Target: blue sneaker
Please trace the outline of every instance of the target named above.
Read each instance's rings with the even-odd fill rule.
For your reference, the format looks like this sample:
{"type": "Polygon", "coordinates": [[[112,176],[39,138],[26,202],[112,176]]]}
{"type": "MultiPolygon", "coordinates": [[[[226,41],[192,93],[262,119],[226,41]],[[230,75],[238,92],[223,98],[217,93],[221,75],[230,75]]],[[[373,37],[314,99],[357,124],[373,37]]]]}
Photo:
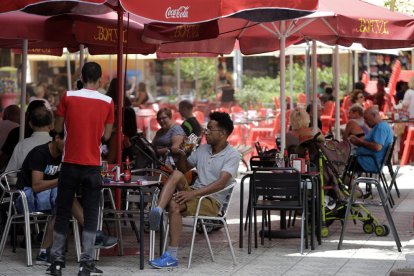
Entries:
{"type": "Polygon", "coordinates": [[[178,260],[174,258],[170,255],[168,251],[166,251],[162,256],[149,262],[149,263],[152,267],[160,269],[165,268],[173,268],[178,266],[178,260]]]}
{"type": "Polygon", "coordinates": [[[162,212],[160,212],[159,208],[155,208],[151,210],[149,214],[149,218],[150,230],[154,231],[158,231],[159,230],[161,217],[162,212]]]}

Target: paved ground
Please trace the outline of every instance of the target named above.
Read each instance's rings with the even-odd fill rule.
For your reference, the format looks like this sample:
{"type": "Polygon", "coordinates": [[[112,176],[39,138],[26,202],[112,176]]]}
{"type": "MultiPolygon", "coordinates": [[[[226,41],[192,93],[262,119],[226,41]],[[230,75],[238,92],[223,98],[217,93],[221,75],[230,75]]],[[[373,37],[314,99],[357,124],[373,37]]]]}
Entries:
{"type": "MultiPolygon", "coordinates": [[[[391,270],[409,265],[405,260],[405,254],[414,253],[414,240],[412,236],[412,227],[414,198],[413,180],[414,174],[414,166],[401,167],[397,181],[402,194],[401,198],[397,200],[397,204],[392,210],[393,215],[403,246],[402,254],[397,251],[392,235],[385,237],[378,237],[373,234],[363,234],[361,222],[354,227],[350,222],[342,250],[336,250],[340,232],[340,225],[337,221],[329,228],[330,234],[315,251],[307,250],[302,256],[299,252],[300,239],[281,239],[265,240],[264,246],[260,245],[249,255],[246,248],[239,249],[238,238],[239,192],[237,189],[230,211],[230,229],[237,260],[237,265],[232,265],[232,261],[223,230],[219,230],[210,235],[216,262],[211,262],[206,244],[202,235],[198,235],[191,269],[187,271],[186,266],[189,250],[190,229],[185,229],[182,240],[182,246],[179,251],[180,267],[169,271],[155,270],[146,265],[144,271],[139,271],[138,255],[120,256],[112,256],[113,250],[109,250],[103,253],[97,266],[104,270],[104,275],[211,275],[339,275],[371,275],[375,276],[388,275],[391,270]]],[[[25,267],[25,249],[17,249],[17,253],[13,253],[8,243],[0,264],[0,275],[44,275],[46,268],[41,266],[25,267]]],[[[72,238],[70,238],[67,262],[67,267],[64,271],[64,275],[76,275],[77,269],[72,238]]],[[[126,227],[124,232],[127,237],[125,244],[129,253],[137,251],[137,243],[130,229],[126,227]]],[[[378,207],[370,206],[369,210],[377,216],[382,222],[385,218],[382,209],[378,207]]],[[[245,234],[245,245],[248,240],[245,234]]],[[[273,229],[277,227],[276,220],[273,229]]],[[[36,254],[36,247],[32,253],[36,254]]]]}

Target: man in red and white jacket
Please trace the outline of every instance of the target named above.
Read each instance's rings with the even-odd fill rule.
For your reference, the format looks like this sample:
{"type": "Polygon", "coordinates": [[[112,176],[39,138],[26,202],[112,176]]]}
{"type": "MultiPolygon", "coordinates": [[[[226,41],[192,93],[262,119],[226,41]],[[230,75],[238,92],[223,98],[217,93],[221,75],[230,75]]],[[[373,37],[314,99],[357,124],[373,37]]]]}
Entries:
{"type": "Polygon", "coordinates": [[[76,91],[67,91],[62,98],[57,111],[55,130],[60,133],[63,129],[65,133],[65,143],[61,170],[58,182],[58,193],[56,201],[56,221],[54,229],[53,244],[51,251],[52,264],[47,271],[52,275],[61,275],[65,260],[65,246],[67,233],[71,216],[71,209],[76,190],[80,186],[82,193],[82,202],[84,213],[84,226],[82,236],[82,250],[80,266],[78,276],[102,274],[102,271],[95,267],[93,258],[95,235],[97,228],[100,193],[102,182],[100,171],[101,160],[100,147],[102,139],[109,140],[114,120],[114,105],[111,98],[98,92],[102,73],[100,65],[94,62],[87,62],[82,69],[82,76],[83,88],[76,91]]]}

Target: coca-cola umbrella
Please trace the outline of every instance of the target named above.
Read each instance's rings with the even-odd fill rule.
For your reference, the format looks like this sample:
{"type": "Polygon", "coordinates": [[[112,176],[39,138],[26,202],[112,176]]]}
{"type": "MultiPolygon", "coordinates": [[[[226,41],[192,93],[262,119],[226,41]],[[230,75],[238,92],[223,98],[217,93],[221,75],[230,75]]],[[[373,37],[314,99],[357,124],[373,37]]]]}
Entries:
{"type": "MultiPolygon", "coordinates": [[[[358,0],[343,1],[339,0],[320,0],[318,9],[315,13],[301,18],[272,22],[264,22],[260,23],[250,22],[244,26],[240,19],[230,18],[221,19],[218,24],[219,34],[217,38],[188,42],[174,42],[171,38],[160,45],[159,52],[172,53],[178,53],[182,52],[228,54],[233,50],[236,39],[239,43],[240,51],[244,54],[254,54],[279,50],[283,51],[283,45],[287,45],[304,40],[318,40],[327,44],[349,46],[354,42],[361,43],[366,49],[376,49],[414,46],[414,18],[410,16],[399,13],[358,0]]],[[[284,97],[284,56],[281,52],[281,83],[281,102],[285,102],[284,97]]],[[[284,128],[285,121],[282,115],[282,149],[284,146],[284,128]]],[[[144,36],[151,36],[151,32],[144,30],[144,36]]],[[[335,129],[339,130],[338,122],[335,129]]],[[[281,113],[284,114],[284,108],[281,113]]],[[[339,89],[338,85],[334,86],[339,89]]]]}
{"type": "MultiPolygon", "coordinates": [[[[4,12],[14,10],[21,10],[32,13],[49,15],[53,14],[70,13],[90,13],[101,14],[106,12],[110,9],[117,10],[119,20],[118,29],[121,34],[123,27],[122,16],[123,10],[142,17],[150,21],[169,23],[197,23],[209,21],[227,17],[241,18],[260,22],[271,21],[278,19],[289,19],[308,14],[313,12],[317,6],[317,0],[310,0],[306,1],[298,0],[211,0],[206,3],[202,3],[197,0],[191,0],[180,2],[173,0],[155,0],[151,1],[123,0],[74,0],[70,1],[34,0],[3,0],[0,6],[0,12],[4,12]]],[[[121,149],[120,151],[121,129],[119,126],[117,134],[118,149],[117,162],[120,163],[121,149]]],[[[122,82],[119,82],[118,109],[122,110],[122,82]]],[[[117,57],[122,57],[122,43],[119,39],[118,44],[119,51],[117,57]]],[[[118,58],[118,74],[122,73],[122,59],[118,58]]],[[[116,121],[121,125],[121,117],[116,121]]],[[[118,79],[123,79],[120,75],[118,79]]]]}

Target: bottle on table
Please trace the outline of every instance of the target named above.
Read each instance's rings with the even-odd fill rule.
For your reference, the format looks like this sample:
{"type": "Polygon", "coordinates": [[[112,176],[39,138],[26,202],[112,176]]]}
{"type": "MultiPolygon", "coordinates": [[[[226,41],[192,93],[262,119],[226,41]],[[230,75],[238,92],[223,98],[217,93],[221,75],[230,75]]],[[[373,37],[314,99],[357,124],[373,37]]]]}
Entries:
{"type": "Polygon", "coordinates": [[[305,160],[306,172],[310,172],[310,160],[309,151],[306,147],[305,152],[305,160]]]}
{"type": "Polygon", "coordinates": [[[129,183],[131,182],[131,178],[130,161],[128,155],[126,158],[124,173],[123,179],[125,183],[129,183]]]}
{"type": "Polygon", "coordinates": [[[287,149],[285,149],[284,152],[284,166],[286,167],[290,167],[290,162],[287,149]]]}

